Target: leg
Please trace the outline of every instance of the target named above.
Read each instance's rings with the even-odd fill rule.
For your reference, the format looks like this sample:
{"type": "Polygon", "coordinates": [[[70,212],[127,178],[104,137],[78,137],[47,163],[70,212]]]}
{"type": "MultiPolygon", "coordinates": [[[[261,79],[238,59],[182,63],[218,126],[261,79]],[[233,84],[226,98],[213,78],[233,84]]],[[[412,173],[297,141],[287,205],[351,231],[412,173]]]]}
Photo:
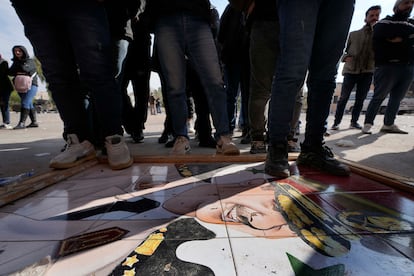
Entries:
{"type": "Polygon", "coordinates": [[[355,100],[355,104],[352,111],[351,124],[352,125],[356,126],[360,126],[357,124],[362,108],[363,108],[363,103],[371,86],[373,73],[361,73],[363,74],[359,74],[357,82],[356,95],[355,100]]]}
{"type": "Polygon", "coordinates": [[[198,74],[207,98],[214,126],[216,130],[217,146],[217,152],[227,155],[235,155],[240,153],[239,149],[231,142],[230,132],[228,124],[226,101],[226,96],[223,84],[221,72],[217,53],[210,26],[201,18],[190,16],[188,17],[190,23],[187,27],[188,35],[188,55],[193,67],[198,74]]]}
{"type": "MultiPolygon", "coordinates": [[[[343,80],[341,92],[339,100],[337,104],[335,115],[334,125],[333,125],[332,129],[334,129],[341,123],[345,108],[347,101],[348,103],[349,97],[356,83],[358,76],[358,75],[346,73],[343,80]]],[[[353,109],[354,111],[355,107],[355,105],[353,109]]]]}
{"type": "Polygon", "coordinates": [[[393,75],[393,68],[388,66],[381,66],[377,67],[374,73],[374,93],[372,98],[369,104],[366,112],[364,124],[373,125],[376,116],[382,103],[389,93],[397,80],[393,77],[389,77],[393,75]]]}
{"type": "Polygon", "coordinates": [[[159,58],[162,74],[165,81],[165,86],[174,134],[177,136],[183,136],[188,138],[187,128],[187,124],[188,111],[186,102],[187,98],[185,90],[185,74],[186,70],[185,49],[185,43],[182,39],[182,35],[184,31],[180,14],[175,16],[167,16],[160,19],[156,27],[155,35],[157,36],[156,43],[157,53],[159,58]]]}
{"type": "Polygon", "coordinates": [[[277,21],[259,21],[253,23],[251,32],[250,51],[250,64],[251,68],[250,85],[249,107],[248,107],[250,131],[251,137],[253,141],[264,141],[264,134],[266,131],[265,127],[266,123],[265,109],[270,97],[270,93],[277,56],[279,55],[279,38],[278,33],[279,26],[277,21]]]}
{"type": "Polygon", "coordinates": [[[304,146],[314,146],[319,147],[323,142],[323,136],[326,130],[326,121],[328,117],[333,93],[336,85],[335,81],[339,59],[343,51],[354,9],[354,0],[345,0],[340,3],[332,0],[326,0],[321,3],[318,13],[318,19],[317,26],[309,68],[309,73],[307,82],[308,86],[308,102],[307,117],[304,146]],[[332,22],[335,22],[335,28],[332,27],[332,22]],[[329,52],[329,55],[325,54],[329,52]]]}

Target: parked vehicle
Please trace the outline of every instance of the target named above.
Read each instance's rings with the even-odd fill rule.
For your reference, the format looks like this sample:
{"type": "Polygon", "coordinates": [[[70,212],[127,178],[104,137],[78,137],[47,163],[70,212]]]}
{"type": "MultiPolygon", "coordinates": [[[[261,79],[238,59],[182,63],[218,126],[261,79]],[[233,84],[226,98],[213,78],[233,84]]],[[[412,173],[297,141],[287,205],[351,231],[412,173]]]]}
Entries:
{"type": "MultiPolygon", "coordinates": [[[[399,114],[408,113],[414,112],[414,98],[413,91],[408,91],[405,98],[401,101],[399,110],[399,114]]],[[[349,99],[345,107],[345,112],[347,113],[351,113],[353,109],[355,102],[355,92],[351,92],[349,99]]],[[[365,113],[368,107],[369,103],[373,96],[373,90],[369,91],[365,100],[364,99],[363,107],[361,113],[365,113]]],[[[388,103],[389,97],[386,97],[382,103],[378,113],[381,114],[385,114],[385,111],[388,103]]]]}

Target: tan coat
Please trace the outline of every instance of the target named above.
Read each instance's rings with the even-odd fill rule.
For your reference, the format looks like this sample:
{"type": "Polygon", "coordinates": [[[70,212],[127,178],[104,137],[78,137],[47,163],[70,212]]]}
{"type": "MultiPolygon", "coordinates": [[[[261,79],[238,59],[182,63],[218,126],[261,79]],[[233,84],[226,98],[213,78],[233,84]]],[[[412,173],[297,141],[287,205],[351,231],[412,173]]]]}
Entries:
{"type": "Polygon", "coordinates": [[[349,35],[345,52],[341,59],[345,63],[343,69],[342,73],[344,74],[348,73],[351,74],[370,73],[374,72],[375,66],[373,46],[372,39],[372,28],[366,24],[364,27],[359,30],[351,32],[349,35]],[[347,57],[352,57],[352,60],[345,62],[345,59],[347,57]]]}

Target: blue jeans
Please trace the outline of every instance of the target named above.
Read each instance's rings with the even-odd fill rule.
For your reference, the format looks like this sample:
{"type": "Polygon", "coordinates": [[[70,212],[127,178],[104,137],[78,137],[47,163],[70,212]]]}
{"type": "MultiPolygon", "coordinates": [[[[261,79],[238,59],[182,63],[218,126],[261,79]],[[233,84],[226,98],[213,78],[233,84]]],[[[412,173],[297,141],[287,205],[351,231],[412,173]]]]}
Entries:
{"type": "Polygon", "coordinates": [[[188,13],[178,13],[173,15],[167,16],[160,18],[155,27],[155,35],[156,39],[155,44],[160,62],[161,71],[164,78],[168,103],[171,116],[174,133],[178,136],[188,136],[187,131],[187,120],[188,114],[186,90],[186,55],[197,73],[206,95],[217,137],[229,134],[228,117],[226,103],[226,94],[224,88],[222,76],[215,44],[210,27],[207,21],[197,16],[194,16],[188,13]]]}
{"type": "Polygon", "coordinates": [[[303,83],[308,70],[307,86],[308,88],[306,128],[304,145],[320,145],[323,141],[323,135],[326,130],[325,122],[329,114],[330,105],[335,86],[335,79],[337,72],[338,61],[343,51],[354,9],[354,0],[345,0],[341,1],[331,0],[279,0],[278,5],[280,29],[280,41],[281,51],[276,66],[275,79],[272,86],[272,92],[269,107],[269,123],[268,121],[270,143],[276,143],[285,142],[290,129],[290,125],[294,108],[296,96],[303,83]]]}
{"type": "Polygon", "coordinates": [[[374,85],[375,85],[373,97],[368,106],[364,123],[373,125],[376,116],[384,99],[389,95],[389,99],[384,118],[384,125],[388,126],[393,125],[400,106],[400,102],[404,97],[413,80],[414,74],[414,65],[406,65],[392,64],[390,65],[384,65],[376,68],[374,74],[374,85]]]}
{"type": "Polygon", "coordinates": [[[29,110],[34,108],[33,101],[34,97],[35,97],[38,90],[38,88],[36,85],[32,85],[30,89],[25,93],[18,93],[21,99],[21,107],[29,110]]]}
{"type": "Polygon", "coordinates": [[[357,123],[362,109],[363,107],[363,103],[366,97],[370,87],[372,80],[373,73],[368,73],[354,74],[344,73],[344,78],[342,86],[341,93],[337,106],[335,116],[334,125],[340,125],[344,112],[346,104],[353,89],[356,84],[355,103],[352,112],[351,123],[357,123]]]}
{"type": "Polygon", "coordinates": [[[91,0],[79,1],[63,1],[41,0],[42,4],[19,0],[10,0],[25,28],[25,34],[31,42],[36,56],[41,61],[44,74],[48,82],[53,97],[65,126],[66,132],[77,134],[80,140],[90,139],[88,116],[84,102],[86,91],[90,94],[104,136],[123,133],[121,125],[121,95],[116,89],[113,70],[110,34],[105,9],[100,2],[91,0]],[[49,11],[59,11],[57,14],[49,11]]]}

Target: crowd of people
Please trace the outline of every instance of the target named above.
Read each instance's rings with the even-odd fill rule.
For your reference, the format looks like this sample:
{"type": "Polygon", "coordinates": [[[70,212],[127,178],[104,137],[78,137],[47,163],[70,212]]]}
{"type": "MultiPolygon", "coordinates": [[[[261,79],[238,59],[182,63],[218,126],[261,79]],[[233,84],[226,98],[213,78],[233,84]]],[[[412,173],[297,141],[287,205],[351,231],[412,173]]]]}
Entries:
{"type": "MultiPolygon", "coordinates": [[[[49,162],[52,168],[68,168],[95,157],[97,149],[106,154],[111,168],[120,169],[129,167],[133,161],[124,137],[125,133],[129,134],[135,143],[143,142],[149,103],[151,115],[160,112],[160,102],[150,93],[149,82],[151,70],[157,72],[160,78],[163,102],[166,114],[164,129],[158,141],[172,148],[171,154],[182,155],[191,151],[189,132],[195,132],[201,147],[213,147],[218,154],[237,155],[240,151],[232,139],[236,125],[242,129],[241,143],[250,143],[250,154],[267,153],[265,172],[277,178],[284,178],[290,175],[288,152],[300,152],[297,161],[298,165],[309,166],[335,175],[348,176],[350,169],[336,159],[324,142],[332,97],[335,89],[338,62],[344,62],[344,80],[332,130],[338,130],[351,90],[356,86],[356,103],[352,112],[351,127],[369,134],[382,101],[390,93],[390,97],[381,132],[406,133],[394,124],[399,104],[413,79],[414,44],[414,23],[409,19],[414,0],[396,0],[394,14],[379,21],[381,6],[372,6],[366,12],[365,24],[362,29],[348,34],[354,10],[355,0],[333,1],[285,0],[230,1],[221,17],[208,0],[127,0],[119,2],[88,0],[62,1],[58,13],[49,12],[58,9],[53,1],[42,0],[43,5],[22,0],[10,0],[24,26],[26,35],[32,44],[36,56],[39,60],[64,126],[63,135],[67,143],[65,150],[49,162]],[[297,136],[305,81],[308,90],[307,97],[306,126],[303,143],[299,143],[297,136]],[[363,102],[371,85],[374,80],[374,95],[369,105],[363,126],[357,124],[363,102]],[[134,105],[126,90],[130,83],[133,89],[134,105]],[[193,130],[192,121],[195,113],[196,117],[193,130]]],[[[15,129],[38,126],[33,103],[37,88],[36,65],[22,45],[13,47],[13,63],[9,68],[6,60],[0,60],[2,79],[2,111],[4,128],[11,128],[7,101],[21,74],[30,79],[30,87],[25,91],[18,91],[22,104],[20,119],[15,129]],[[14,86],[10,82],[8,76],[12,76],[14,86]],[[32,122],[26,126],[27,116],[32,122]]]]}

